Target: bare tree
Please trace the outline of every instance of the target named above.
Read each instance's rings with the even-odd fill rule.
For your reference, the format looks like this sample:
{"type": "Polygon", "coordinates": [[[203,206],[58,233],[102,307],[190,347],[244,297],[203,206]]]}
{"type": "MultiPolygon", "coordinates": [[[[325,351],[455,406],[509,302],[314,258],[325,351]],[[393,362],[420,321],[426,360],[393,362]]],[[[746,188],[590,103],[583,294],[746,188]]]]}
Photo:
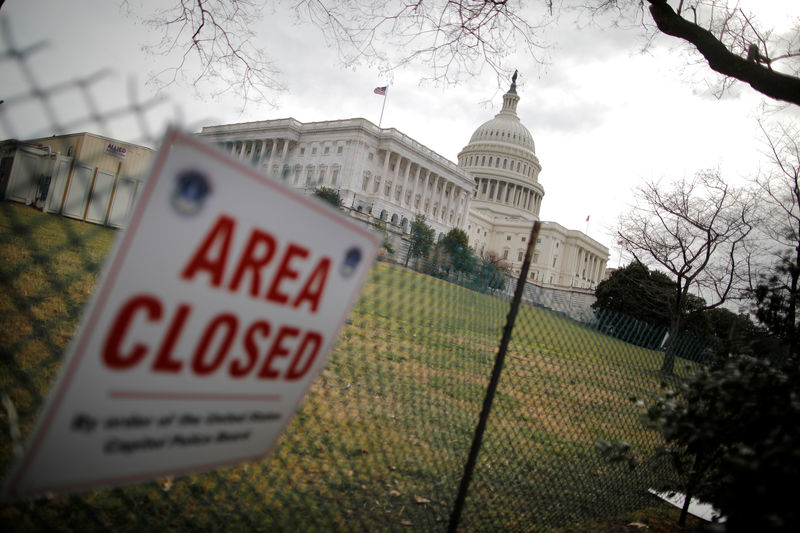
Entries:
{"type": "Polygon", "coordinates": [[[321,29],[329,42],[336,46],[344,63],[349,64],[365,61],[377,64],[385,74],[418,61],[428,68],[428,74],[422,80],[455,85],[488,67],[495,72],[499,83],[505,83],[514,67],[506,64],[505,59],[511,50],[523,49],[537,62],[543,62],[542,53],[546,47],[541,37],[542,31],[553,19],[553,0],[542,2],[543,9],[523,11],[523,2],[516,0],[389,0],[378,2],[371,0],[298,0],[302,18],[309,20],[321,29]]]}
{"type": "MultiPolygon", "coordinates": [[[[516,65],[507,64],[509,53],[524,51],[533,62],[544,63],[549,44],[544,30],[554,24],[565,10],[572,10],[598,17],[610,13],[615,25],[629,19],[642,24],[648,34],[660,32],[681,39],[695,49],[711,69],[723,75],[722,90],[734,80],[743,81],[770,98],[800,105],[800,22],[784,34],[762,26],[758,15],[741,9],[736,0],[546,0],[533,6],[516,0],[295,0],[294,10],[299,20],[319,27],[329,44],[336,47],[343,65],[350,66],[362,62],[377,66],[385,74],[412,64],[422,64],[428,71],[422,78],[446,85],[457,84],[489,68],[495,72],[500,87],[516,65]]],[[[149,25],[162,31],[162,41],[151,49],[160,53],[180,53],[178,64],[158,74],[156,79],[168,85],[185,76],[194,84],[220,82],[219,92],[235,87],[242,96],[274,103],[273,96],[285,89],[279,78],[279,70],[263,52],[252,44],[252,24],[260,19],[262,4],[271,3],[277,10],[287,7],[274,0],[169,0],[168,7],[144,19],[149,25]]]]}
{"type": "Polygon", "coordinates": [[[780,34],[769,28],[761,28],[757,15],[740,9],[738,2],[723,0],[647,0],[652,19],[660,32],[683,40],[692,45],[704,58],[711,69],[726,77],[747,83],[756,90],[771,98],[800,105],[800,18],[795,22],[795,26],[787,34],[780,34]]]}
{"type": "Polygon", "coordinates": [[[762,26],[758,15],[743,10],[735,0],[564,0],[560,2],[546,1],[537,21],[535,11],[525,11],[521,2],[492,0],[420,0],[409,2],[376,2],[369,0],[301,0],[299,4],[309,19],[322,29],[330,41],[337,45],[346,63],[364,59],[380,62],[388,71],[419,59],[430,68],[429,78],[454,84],[480,70],[483,65],[488,65],[504,80],[509,72],[502,60],[509,49],[523,47],[537,61],[541,60],[540,53],[548,45],[542,40],[543,28],[555,22],[562,8],[596,16],[611,12],[615,23],[632,18],[649,28],[683,40],[699,52],[711,69],[725,76],[721,87],[726,88],[733,79],[748,83],[756,90],[772,98],[800,105],[800,22],[784,35],[762,26]],[[651,16],[645,16],[645,4],[651,16]]]}
{"type": "Polygon", "coordinates": [[[747,191],[731,187],[723,181],[716,171],[700,172],[693,180],[680,180],[666,187],[658,182],[647,182],[636,191],[636,204],[619,218],[618,236],[624,247],[638,261],[644,264],[654,264],[672,276],[676,284],[673,295],[668,302],[670,321],[670,335],[661,371],[667,375],[673,372],[676,356],[675,341],[682,330],[691,296],[701,296],[706,304],[693,308],[694,313],[719,306],[731,296],[735,287],[740,250],[753,225],[753,203],[747,191]]]}
{"type": "MultiPolygon", "coordinates": [[[[252,22],[261,19],[262,0],[170,0],[165,7],[142,17],[144,24],[160,32],[162,37],[156,45],[145,46],[146,51],[167,56],[177,53],[178,59],[176,64],[155,74],[151,81],[161,86],[167,86],[186,79],[195,88],[210,87],[210,93],[216,96],[231,89],[242,97],[244,106],[250,101],[258,101],[275,107],[275,96],[287,89],[280,79],[280,72],[263,50],[253,44],[252,22]]],[[[127,0],[123,0],[123,6],[132,11],[127,0]]]]}
{"type": "Polygon", "coordinates": [[[785,340],[792,354],[797,354],[800,346],[797,318],[797,310],[800,301],[800,130],[796,124],[779,123],[770,129],[761,124],[769,162],[764,172],[755,179],[762,198],[760,204],[763,214],[763,223],[759,225],[759,233],[764,236],[763,245],[771,262],[765,271],[755,268],[751,270],[750,293],[755,300],[757,317],[772,331],[785,340]]]}

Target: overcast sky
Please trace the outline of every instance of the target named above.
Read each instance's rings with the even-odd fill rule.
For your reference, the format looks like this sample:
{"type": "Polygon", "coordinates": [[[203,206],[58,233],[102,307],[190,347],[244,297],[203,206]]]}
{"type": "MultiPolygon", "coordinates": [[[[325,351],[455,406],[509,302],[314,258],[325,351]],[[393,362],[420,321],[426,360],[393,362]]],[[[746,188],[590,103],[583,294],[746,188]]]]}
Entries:
{"type": "MultiPolygon", "coordinates": [[[[533,135],[542,169],[539,179],[545,190],[541,216],[572,229],[588,230],[589,235],[612,249],[610,266],[617,266],[614,232],[618,216],[630,204],[632,188],[646,179],[671,179],[691,176],[701,169],[720,168],[724,176],[739,181],[756,172],[764,157],[756,121],[764,99],[744,85],[718,101],[704,87],[716,78],[704,67],[684,69],[688,57],[676,41],[659,36],[646,53],[640,53],[643,43],[639,29],[579,28],[564,16],[545,36],[554,44],[548,52],[549,64],[543,67],[521,53],[512,57],[518,69],[519,116],[533,135]]],[[[249,104],[242,113],[242,101],[230,93],[215,98],[185,86],[173,86],[158,94],[165,100],[143,115],[147,131],[127,111],[103,124],[83,120],[92,112],[76,85],[66,85],[49,100],[53,115],[47,115],[41,100],[26,98],[31,92],[31,77],[6,57],[0,64],[1,136],[22,138],[54,134],[53,118],[68,131],[90,131],[137,143],[162,134],[167,123],[176,121],[193,132],[206,125],[292,117],[303,122],[363,117],[378,124],[383,98],[372,93],[374,87],[390,84],[382,127],[394,127],[454,162],[475,129],[499,111],[504,90],[498,92],[493,74],[486,74],[456,87],[420,86],[421,73],[412,69],[397,72],[391,81],[379,76],[377,67],[343,68],[315,28],[294,25],[288,13],[265,13],[263,20],[254,22],[259,44],[273,57],[289,90],[279,98],[279,108],[249,104]]],[[[141,46],[154,43],[158,37],[112,0],[7,0],[0,13],[7,23],[0,49],[6,50],[9,37],[19,49],[44,41],[49,44],[24,62],[40,87],[51,87],[108,68],[112,73],[89,86],[93,103],[101,114],[130,105],[133,89],[139,102],[155,98],[157,89],[147,83],[150,74],[174,63],[168,59],[143,53],[141,46]]],[[[800,16],[796,0],[771,0],[754,3],[780,25],[788,15],[800,16]]],[[[150,0],[129,0],[133,12],[145,13],[150,0]]],[[[798,115],[796,108],[780,111],[777,117],[798,115]]]]}

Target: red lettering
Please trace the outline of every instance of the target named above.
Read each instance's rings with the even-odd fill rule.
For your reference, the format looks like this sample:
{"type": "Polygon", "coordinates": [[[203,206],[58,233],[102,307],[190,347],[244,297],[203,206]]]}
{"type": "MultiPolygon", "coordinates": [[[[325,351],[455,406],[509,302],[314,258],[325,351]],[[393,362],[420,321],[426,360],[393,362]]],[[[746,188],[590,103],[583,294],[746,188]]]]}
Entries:
{"type": "Polygon", "coordinates": [[[222,282],[229,249],[235,227],[235,221],[230,217],[222,215],[210,231],[193,256],[181,275],[182,279],[191,280],[198,271],[206,271],[211,275],[211,286],[219,287],[222,282]],[[215,248],[219,250],[214,254],[215,248]]]}
{"type": "Polygon", "coordinates": [[[255,321],[248,329],[245,334],[244,343],[247,356],[247,362],[242,364],[240,361],[233,361],[230,366],[229,370],[232,377],[238,378],[243,377],[251,372],[256,363],[258,355],[258,347],[254,338],[255,334],[260,334],[265,339],[268,337],[271,329],[269,323],[265,321],[255,321]]]}
{"type": "Polygon", "coordinates": [[[273,360],[277,357],[284,357],[290,354],[289,349],[282,344],[285,337],[297,337],[300,332],[297,328],[286,326],[282,326],[278,332],[274,341],[269,351],[259,374],[259,378],[265,379],[268,378],[279,378],[280,372],[272,368],[273,360]]]}
{"type": "Polygon", "coordinates": [[[298,278],[299,273],[295,270],[292,270],[290,263],[296,257],[304,258],[308,257],[309,253],[307,249],[291,243],[288,246],[282,261],[276,273],[266,297],[267,300],[282,304],[286,304],[289,300],[289,295],[280,292],[280,286],[284,279],[294,280],[298,278]]]}
{"type": "Polygon", "coordinates": [[[324,257],[320,261],[299,293],[292,305],[295,309],[304,301],[308,301],[310,305],[310,309],[312,313],[316,313],[324,289],[331,263],[330,258],[324,257]]]}
{"type": "Polygon", "coordinates": [[[135,344],[132,350],[127,354],[120,353],[120,346],[134,316],[138,311],[145,311],[148,321],[155,321],[161,318],[163,311],[162,306],[158,299],[147,295],[142,295],[130,299],[121,309],[114,322],[104,345],[103,356],[104,363],[112,369],[123,370],[131,368],[140,362],[147,355],[147,347],[141,343],[135,344]]]}
{"type": "Polygon", "coordinates": [[[217,370],[224,360],[229,350],[238,327],[238,321],[236,317],[228,312],[217,316],[206,328],[200,342],[197,347],[192,362],[192,368],[195,373],[199,375],[207,375],[217,370]],[[225,328],[224,336],[213,358],[210,362],[206,362],[204,358],[215,335],[220,326],[225,328]]]}
{"type": "MultiPolygon", "coordinates": [[[[125,302],[116,315],[103,345],[101,354],[104,364],[112,370],[131,370],[148,358],[152,358],[151,370],[155,374],[170,374],[189,373],[201,377],[227,370],[231,378],[237,379],[255,375],[255,379],[295,381],[305,377],[312,368],[323,345],[323,335],[315,331],[305,331],[290,325],[275,326],[263,319],[257,320],[240,329],[240,319],[231,312],[219,314],[210,318],[200,335],[190,362],[174,356],[181,351],[179,347],[191,338],[189,332],[198,331],[204,324],[191,321],[194,315],[192,304],[180,303],[166,319],[164,305],[158,298],[148,295],[138,295],[125,302]],[[148,337],[161,338],[159,345],[151,345],[128,338],[136,325],[142,328],[142,323],[160,323],[148,326],[148,337]],[[231,354],[235,342],[243,352],[231,354]]],[[[326,274],[312,276],[320,281],[306,283],[307,294],[321,294],[326,274]]],[[[313,307],[312,296],[306,300],[313,307]]]]}
{"type": "Polygon", "coordinates": [[[252,277],[250,292],[251,296],[257,297],[260,292],[260,270],[270,262],[277,246],[275,239],[268,233],[255,229],[251,234],[235,273],[229,285],[229,291],[236,291],[238,288],[246,271],[250,270],[252,277]],[[260,255],[256,255],[256,250],[263,244],[266,250],[260,255]]]}
{"type": "Polygon", "coordinates": [[[156,372],[163,372],[178,373],[182,368],[183,362],[178,360],[172,359],[172,352],[175,345],[191,310],[190,306],[185,303],[179,306],[175,316],[170,324],[166,337],[163,341],[152,367],[152,370],[156,372]]]}
{"type": "Polygon", "coordinates": [[[290,380],[296,380],[304,376],[311,367],[321,347],[322,341],[322,336],[318,333],[310,330],[305,336],[299,346],[290,366],[283,379],[290,380]],[[305,361],[301,364],[304,354],[310,344],[310,353],[306,356],[305,361]]]}

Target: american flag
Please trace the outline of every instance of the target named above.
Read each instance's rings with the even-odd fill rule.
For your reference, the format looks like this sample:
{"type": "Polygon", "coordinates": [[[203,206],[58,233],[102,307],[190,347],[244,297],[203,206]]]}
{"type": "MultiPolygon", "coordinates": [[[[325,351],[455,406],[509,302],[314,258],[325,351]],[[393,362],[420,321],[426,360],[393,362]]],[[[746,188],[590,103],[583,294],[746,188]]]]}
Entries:
{"type": "Polygon", "coordinates": [[[382,87],[377,87],[374,89],[374,93],[378,95],[381,95],[386,96],[388,88],[388,86],[384,86],[382,87]]]}

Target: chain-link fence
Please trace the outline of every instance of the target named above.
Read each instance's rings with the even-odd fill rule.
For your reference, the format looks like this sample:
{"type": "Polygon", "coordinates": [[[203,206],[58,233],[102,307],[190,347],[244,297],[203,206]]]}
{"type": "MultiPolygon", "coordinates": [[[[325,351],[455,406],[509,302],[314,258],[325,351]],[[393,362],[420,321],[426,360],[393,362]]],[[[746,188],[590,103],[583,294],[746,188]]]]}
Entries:
{"type": "MultiPolygon", "coordinates": [[[[383,261],[376,264],[326,366],[272,454],[263,460],[201,474],[164,478],[127,487],[1,504],[0,521],[4,530],[76,531],[107,530],[443,530],[447,528],[516,284],[484,273],[433,275],[383,261]]],[[[646,489],[659,486],[672,474],[654,453],[661,437],[641,421],[642,408],[631,401],[657,391],[666,378],[661,374],[663,336],[619,316],[588,314],[580,320],[547,300],[547,293],[529,285],[520,308],[459,525],[463,531],[550,530],[578,522],[615,516],[654,504],[646,489]],[[634,469],[608,461],[596,451],[598,441],[630,442],[641,463],[634,469]]],[[[0,467],[5,472],[33,424],[105,258],[118,230],[50,213],[33,198],[31,204],[0,201],[0,387],[3,397],[0,467]]],[[[4,139],[16,135],[7,114],[15,105],[39,105],[54,132],[96,129],[102,133],[108,114],[93,105],[92,80],[40,84],[28,61],[35,48],[18,49],[4,31],[0,68],[27,78],[28,90],[6,98],[0,109],[0,130],[4,139]],[[80,90],[88,102],[85,121],[65,124],[48,103],[55,91],[80,90]]],[[[141,139],[152,141],[141,104],[133,103],[113,113],[141,118],[141,139]]],[[[675,380],[697,368],[694,356],[678,361],[675,380]]]]}

